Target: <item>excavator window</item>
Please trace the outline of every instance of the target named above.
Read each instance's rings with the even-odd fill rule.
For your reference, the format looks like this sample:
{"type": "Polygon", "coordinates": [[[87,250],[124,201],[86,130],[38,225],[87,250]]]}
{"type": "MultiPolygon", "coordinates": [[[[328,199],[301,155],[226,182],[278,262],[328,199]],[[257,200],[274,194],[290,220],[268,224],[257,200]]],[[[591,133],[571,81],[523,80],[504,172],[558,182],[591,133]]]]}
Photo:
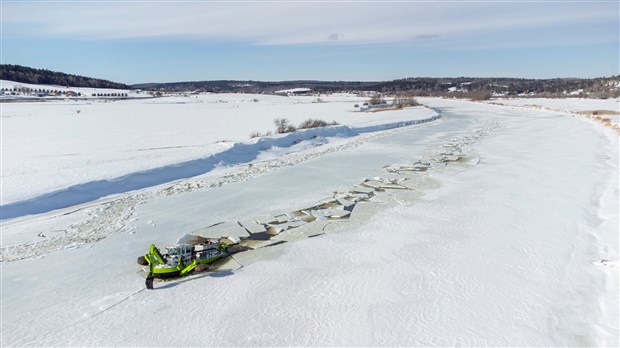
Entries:
{"type": "Polygon", "coordinates": [[[175,247],[166,248],[168,249],[168,254],[172,256],[173,255],[178,255],[179,253],[179,249],[175,247]]]}

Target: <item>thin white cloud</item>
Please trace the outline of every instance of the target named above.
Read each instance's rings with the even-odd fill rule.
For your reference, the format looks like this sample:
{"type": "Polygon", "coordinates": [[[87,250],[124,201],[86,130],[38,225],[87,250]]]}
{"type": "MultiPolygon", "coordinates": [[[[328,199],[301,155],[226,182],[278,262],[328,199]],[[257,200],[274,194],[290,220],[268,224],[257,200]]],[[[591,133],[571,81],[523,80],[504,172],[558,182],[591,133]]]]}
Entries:
{"type": "MultiPolygon", "coordinates": [[[[104,40],[143,38],[189,37],[243,42],[256,45],[347,44],[374,44],[424,42],[427,46],[433,42],[447,44],[456,40],[504,44],[512,39],[535,42],[546,39],[552,45],[555,37],[535,34],[539,32],[549,32],[549,28],[565,28],[568,32],[582,27],[585,34],[574,36],[574,43],[584,43],[593,38],[607,42],[618,41],[618,2],[548,3],[516,2],[390,2],[386,3],[370,2],[231,2],[81,2],[61,3],[44,3],[12,2],[3,4],[3,23],[4,35],[42,35],[50,37],[74,37],[92,40],[104,40]]],[[[558,41],[566,41],[566,38],[557,37],[558,41]]]]}

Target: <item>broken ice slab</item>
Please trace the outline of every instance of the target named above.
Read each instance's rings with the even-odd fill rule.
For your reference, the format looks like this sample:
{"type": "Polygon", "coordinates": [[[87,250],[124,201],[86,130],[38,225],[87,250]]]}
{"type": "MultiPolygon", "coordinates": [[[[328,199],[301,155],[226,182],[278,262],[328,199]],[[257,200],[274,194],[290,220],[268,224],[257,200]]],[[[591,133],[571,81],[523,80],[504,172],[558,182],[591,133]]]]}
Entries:
{"type": "Polygon", "coordinates": [[[466,155],[460,151],[451,151],[449,152],[441,152],[436,154],[436,155],[441,156],[445,156],[449,157],[454,156],[462,157],[466,155]]]}
{"type": "Polygon", "coordinates": [[[281,226],[275,225],[268,225],[267,228],[267,234],[269,234],[271,236],[275,236],[284,231],[285,230],[286,230],[285,226],[279,227],[281,226]]]}
{"type": "Polygon", "coordinates": [[[338,203],[346,209],[348,210],[350,207],[355,205],[357,203],[354,201],[350,200],[346,198],[340,198],[336,200],[338,201],[338,203]]]}
{"type": "Polygon", "coordinates": [[[402,186],[407,190],[415,190],[415,184],[416,180],[409,179],[405,179],[398,184],[402,186]]]}
{"type": "Polygon", "coordinates": [[[301,210],[296,210],[298,211],[294,211],[286,214],[294,218],[302,218],[308,215],[301,210]]]}
{"type": "Polygon", "coordinates": [[[306,214],[305,216],[299,217],[300,220],[305,222],[308,223],[312,222],[316,220],[316,218],[310,214],[306,214]]]}
{"type": "Polygon", "coordinates": [[[308,222],[302,219],[298,220],[288,222],[289,229],[297,228],[298,227],[307,224],[308,222]]]}
{"type": "Polygon", "coordinates": [[[460,158],[460,156],[453,155],[455,156],[439,156],[435,158],[435,161],[442,163],[458,161],[460,158]]]}
{"type": "Polygon", "coordinates": [[[240,242],[240,238],[238,237],[228,236],[220,239],[220,242],[230,245],[238,244],[240,242]]]}
{"type": "Polygon", "coordinates": [[[311,222],[315,220],[311,215],[303,210],[294,211],[289,213],[281,214],[276,216],[265,218],[258,219],[257,222],[259,224],[277,224],[282,223],[299,221],[306,222],[311,222]]]}
{"type": "Polygon", "coordinates": [[[296,241],[308,238],[309,236],[305,234],[305,231],[308,231],[308,227],[316,224],[305,224],[296,229],[287,231],[286,233],[282,233],[278,235],[273,237],[272,240],[277,241],[285,241],[287,242],[296,241]]]}
{"type": "MultiPolygon", "coordinates": [[[[332,223],[333,221],[327,220],[317,220],[316,222],[304,225],[294,230],[293,229],[294,233],[290,233],[291,236],[298,236],[301,238],[307,238],[311,236],[319,234],[324,233],[327,226],[334,223],[332,223]]],[[[286,233],[276,237],[279,239],[281,238],[286,239],[293,237],[286,237],[290,234],[286,233]]]]}
{"type": "Polygon", "coordinates": [[[424,172],[430,169],[430,163],[429,165],[423,164],[414,164],[412,167],[412,171],[424,172]]]}
{"type": "Polygon", "coordinates": [[[263,233],[267,231],[267,229],[264,224],[257,222],[257,220],[243,220],[238,222],[245,228],[245,229],[251,233],[263,233]]]}
{"type": "Polygon", "coordinates": [[[320,202],[312,207],[311,209],[321,209],[338,208],[342,206],[336,199],[329,199],[320,202]]]}
{"type": "Polygon", "coordinates": [[[322,209],[318,210],[313,210],[309,212],[314,216],[318,218],[322,218],[339,219],[348,218],[350,215],[352,213],[346,210],[338,209],[322,209]]]}
{"type": "Polygon", "coordinates": [[[351,194],[348,192],[334,192],[334,196],[333,194],[334,199],[339,199],[346,198],[346,197],[351,194]]]}
{"type": "Polygon", "coordinates": [[[457,151],[461,151],[462,147],[461,148],[461,144],[446,144],[442,146],[443,149],[457,151]]]}
{"type": "MultiPolygon", "coordinates": [[[[346,198],[349,200],[354,200],[356,203],[362,201],[367,201],[372,195],[373,194],[359,193],[352,193],[346,198]]],[[[374,194],[374,189],[373,192],[374,194]]]]}
{"type": "Polygon", "coordinates": [[[364,199],[368,199],[368,195],[366,194],[355,193],[349,192],[339,192],[334,194],[334,198],[342,205],[346,207],[348,207],[350,204],[354,204],[364,199]]]}
{"type": "Polygon", "coordinates": [[[381,188],[386,189],[408,189],[399,183],[383,183],[381,187],[381,188]]]}
{"type": "Polygon", "coordinates": [[[286,214],[292,217],[290,221],[295,221],[293,222],[302,221],[308,223],[313,221],[317,219],[304,210],[298,210],[300,211],[296,211],[286,214]]]}
{"type": "Polygon", "coordinates": [[[380,190],[384,188],[383,185],[383,183],[375,181],[369,180],[362,182],[362,185],[367,186],[376,190],[380,190]]]}
{"type": "Polygon", "coordinates": [[[458,162],[461,163],[472,165],[478,165],[480,161],[480,158],[477,156],[464,156],[459,159],[458,162]]]}
{"type": "Polygon", "coordinates": [[[273,216],[268,216],[270,217],[258,218],[256,221],[256,223],[265,225],[271,223],[280,223],[280,222],[277,217],[273,216]]]}
{"type": "Polygon", "coordinates": [[[432,164],[419,161],[412,164],[402,164],[392,165],[384,167],[388,172],[396,173],[407,172],[423,172],[427,171],[430,167],[430,165],[432,164]]]}
{"type": "Polygon", "coordinates": [[[408,190],[394,190],[389,192],[389,196],[391,197],[400,204],[412,204],[420,202],[422,199],[423,195],[420,191],[408,190]]]}
{"type": "Polygon", "coordinates": [[[350,192],[358,194],[360,193],[363,194],[370,194],[374,193],[375,190],[373,188],[361,186],[360,185],[356,185],[351,188],[350,192]]]}
{"type": "Polygon", "coordinates": [[[427,176],[419,176],[417,180],[413,180],[407,183],[407,186],[415,190],[432,190],[441,187],[441,184],[436,180],[427,176]]]}
{"type": "Polygon", "coordinates": [[[278,222],[286,222],[292,219],[291,218],[291,217],[286,214],[282,214],[280,215],[276,215],[275,218],[278,222]]]}
{"type": "Polygon", "coordinates": [[[268,224],[267,227],[267,233],[271,234],[272,235],[276,235],[284,231],[298,227],[306,224],[307,222],[303,220],[299,219],[301,220],[291,221],[285,222],[277,224],[268,224]]]}
{"type": "Polygon", "coordinates": [[[372,215],[376,214],[377,210],[375,203],[365,202],[361,202],[358,204],[356,204],[353,210],[353,214],[350,215],[349,220],[350,222],[359,221],[365,221],[369,219],[372,215]]]}
{"type": "Polygon", "coordinates": [[[404,189],[406,188],[396,182],[398,181],[396,180],[391,180],[383,178],[375,178],[371,179],[366,179],[361,185],[368,186],[375,189],[375,190],[382,189],[404,189]]]}
{"type": "Polygon", "coordinates": [[[193,231],[191,234],[196,235],[202,236],[210,238],[218,238],[222,236],[241,237],[248,237],[249,233],[235,221],[236,222],[224,222],[220,223],[193,231]]]}
{"type": "Polygon", "coordinates": [[[405,166],[407,165],[402,166],[398,165],[400,166],[385,166],[384,169],[389,172],[392,173],[398,173],[402,171],[414,170],[413,169],[411,166],[405,166]]]}

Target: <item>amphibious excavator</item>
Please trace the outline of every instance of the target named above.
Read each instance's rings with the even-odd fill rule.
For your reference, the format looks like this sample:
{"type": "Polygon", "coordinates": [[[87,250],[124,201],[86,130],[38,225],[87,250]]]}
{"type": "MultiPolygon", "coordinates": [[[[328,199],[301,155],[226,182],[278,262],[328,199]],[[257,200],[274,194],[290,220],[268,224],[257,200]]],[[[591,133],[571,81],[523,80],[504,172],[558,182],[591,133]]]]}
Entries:
{"type": "Polygon", "coordinates": [[[151,244],[148,253],[138,258],[138,263],[142,265],[149,265],[149,272],[146,281],[146,285],[148,289],[153,289],[153,278],[166,278],[182,276],[187,274],[192,271],[200,272],[208,269],[210,263],[229,255],[228,250],[228,244],[219,241],[207,240],[206,242],[194,245],[182,243],[166,248],[167,252],[162,254],[158,248],[153,244],[151,244]]]}

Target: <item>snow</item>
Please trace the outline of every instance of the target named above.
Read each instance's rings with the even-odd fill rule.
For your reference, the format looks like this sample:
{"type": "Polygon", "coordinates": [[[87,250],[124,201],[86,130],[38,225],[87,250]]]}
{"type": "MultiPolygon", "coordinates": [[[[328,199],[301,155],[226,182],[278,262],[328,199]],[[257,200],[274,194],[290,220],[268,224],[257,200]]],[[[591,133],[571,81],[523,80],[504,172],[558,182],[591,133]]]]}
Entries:
{"type": "Polygon", "coordinates": [[[559,98],[555,99],[537,98],[509,98],[493,100],[508,105],[516,105],[521,106],[530,105],[577,112],[581,111],[596,110],[614,110],[618,111],[620,107],[620,99],[594,99],[572,98],[559,98]]]}
{"type": "Polygon", "coordinates": [[[21,103],[6,103],[2,105],[2,133],[3,163],[2,170],[3,190],[0,205],[29,199],[79,184],[100,180],[112,180],[129,174],[208,157],[232,148],[235,144],[252,142],[248,136],[253,132],[265,133],[274,129],[273,120],[277,118],[288,118],[295,126],[309,118],[317,118],[330,122],[334,120],[344,126],[361,128],[425,118],[435,113],[429,109],[421,108],[384,112],[376,115],[354,112],[354,105],[359,99],[336,96],[324,103],[313,104],[313,97],[300,97],[292,98],[276,96],[231,94],[217,95],[213,94],[187,97],[180,96],[141,100],[97,101],[60,101],[21,103]]]}
{"type": "Polygon", "coordinates": [[[620,124],[620,99],[594,99],[572,98],[559,98],[555,99],[535,98],[515,98],[503,99],[494,99],[491,103],[514,106],[543,109],[570,113],[585,114],[600,110],[607,110],[616,114],[610,115],[601,115],[601,117],[609,118],[617,124],[620,124]]]}
{"type": "Polygon", "coordinates": [[[308,88],[293,88],[291,89],[287,89],[275,91],[274,93],[285,93],[283,94],[292,93],[305,92],[309,92],[312,90],[308,88]]]}
{"type": "MultiPolygon", "coordinates": [[[[368,132],[321,141],[320,137],[299,142],[295,151],[278,148],[267,149],[259,160],[53,212],[2,221],[2,346],[352,346],[618,346],[618,136],[613,131],[588,119],[548,110],[515,108],[472,102],[426,98],[419,101],[441,112],[440,120],[387,129],[376,126],[381,123],[352,124],[353,128],[367,128],[368,132]],[[154,243],[163,247],[192,232],[219,223],[233,227],[235,221],[261,220],[313,206],[353,190],[377,192],[371,199],[357,203],[348,220],[332,220],[323,218],[280,233],[269,242],[228,259],[217,272],[198,274],[183,279],[155,283],[155,291],[144,290],[144,274],[134,260],[154,243]],[[405,187],[381,192],[359,186],[366,182],[379,187],[387,179],[399,179],[405,187]],[[421,172],[410,170],[417,161],[430,164],[421,172]]],[[[299,98],[308,115],[327,106],[299,98]]],[[[221,124],[218,133],[236,134],[230,122],[221,124]]],[[[63,123],[55,123],[53,131],[68,135],[63,123]]],[[[128,118],[115,120],[122,125],[133,121],[128,118]]],[[[275,101],[265,109],[279,110],[275,101]]],[[[175,104],[180,115],[186,104],[175,104]]]]}

